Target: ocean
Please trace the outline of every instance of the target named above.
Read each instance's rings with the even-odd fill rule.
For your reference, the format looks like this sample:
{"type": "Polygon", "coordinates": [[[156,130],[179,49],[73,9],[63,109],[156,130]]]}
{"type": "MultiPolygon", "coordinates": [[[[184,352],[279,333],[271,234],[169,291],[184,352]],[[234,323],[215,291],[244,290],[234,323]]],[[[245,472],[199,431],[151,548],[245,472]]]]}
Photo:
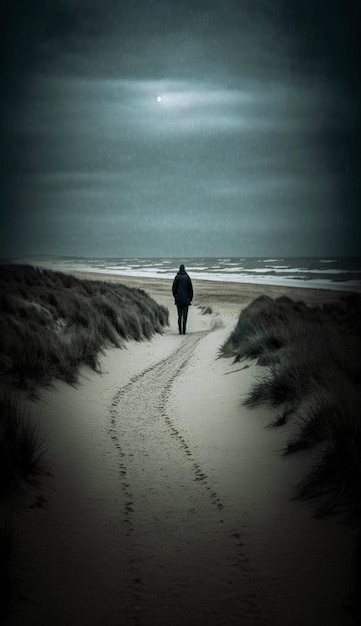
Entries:
{"type": "MultiPolygon", "coordinates": [[[[301,257],[210,257],[174,258],[163,257],[157,258],[123,258],[49,257],[27,258],[27,262],[60,270],[74,270],[118,275],[163,278],[173,278],[182,262],[192,279],[196,279],[279,285],[356,291],[361,293],[361,258],[349,257],[329,257],[325,256],[321,258],[301,257]]],[[[17,262],[24,262],[19,258],[17,262]]]]}

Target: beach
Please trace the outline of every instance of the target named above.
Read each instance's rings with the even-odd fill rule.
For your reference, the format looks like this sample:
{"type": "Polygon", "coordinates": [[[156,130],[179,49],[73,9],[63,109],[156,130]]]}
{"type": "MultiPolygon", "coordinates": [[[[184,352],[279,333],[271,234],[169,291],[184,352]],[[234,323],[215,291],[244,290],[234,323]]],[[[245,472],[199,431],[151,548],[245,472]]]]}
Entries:
{"type": "Polygon", "coordinates": [[[253,380],[263,372],[254,362],[238,363],[219,357],[219,349],[235,326],[241,309],[262,293],[274,297],[283,295],[312,304],[326,303],[340,296],[333,291],[193,280],[195,296],[190,312],[186,336],[179,336],[170,280],[76,273],[78,277],[114,281],[144,290],[157,302],[170,310],[170,326],[163,333],[143,342],[128,341],[123,349],[109,349],[100,357],[101,375],[83,366],[77,386],[55,381],[53,387],[41,391],[37,400],[26,400],[46,445],[51,475],[42,481],[42,506],[35,490],[29,495],[28,506],[15,518],[26,589],[29,599],[23,610],[11,618],[11,625],[105,624],[110,626],[182,624],[300,626],[323,624],[342,626],[351,623],[345,608],[351,589],[353,539],[349,529],[328,521],[313,518],[313,504],[292,500],[293,488],[313,462],[312,454],[306,451],[285,459],[280,453],[292,426],[283,431],[267,429],[275,410],[268,407],[246,408],[241,404],[253,380]]]}

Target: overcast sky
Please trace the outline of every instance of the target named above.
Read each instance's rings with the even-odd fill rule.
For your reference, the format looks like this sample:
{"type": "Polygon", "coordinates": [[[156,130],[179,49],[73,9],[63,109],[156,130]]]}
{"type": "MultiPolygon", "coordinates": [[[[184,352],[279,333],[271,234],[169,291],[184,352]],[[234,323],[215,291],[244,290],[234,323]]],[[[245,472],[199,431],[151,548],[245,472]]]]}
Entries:
{"type": "Polygon", "coordinates": [[[2,188],[0,245],[2,257],[41,254],[89,256],[197,256],[340,255],[360,253],[360,86],[358,72],[359,0],[101,0],[13,0],[3,14],[1,108],[1,166],[2,188]]]}

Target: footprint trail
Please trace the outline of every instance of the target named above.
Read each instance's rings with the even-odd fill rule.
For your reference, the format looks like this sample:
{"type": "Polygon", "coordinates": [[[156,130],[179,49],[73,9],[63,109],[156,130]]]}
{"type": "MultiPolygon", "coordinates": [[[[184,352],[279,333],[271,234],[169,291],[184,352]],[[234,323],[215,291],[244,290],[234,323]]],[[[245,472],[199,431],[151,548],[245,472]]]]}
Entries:
{"type": "Polygon", "coordinates": [[[168,624],[170,607],[172,611],[171,623],[175,625],[203,623],[211,624],[237,623],[242,612],[242,624],[264,624],[249,584],[252,577],[248,567],[242,537],[235,521],[227,518],[227,507],[208,478],[206,469],[202,467],[191,442],[177,426],[176,417],[168,413],[168,399],[174,384],[182,384],[181,375],[184,367],[192,367],[192,356],[209,330],[180,337],[176,350],[168,356],[135,376],[114,394],[109,409],[109,435],[117,451],[120,488],[122,495],[122,509],[124,552],[124,561],[129,583],[124,600],[127,610],[127,624],[168,624]]]}

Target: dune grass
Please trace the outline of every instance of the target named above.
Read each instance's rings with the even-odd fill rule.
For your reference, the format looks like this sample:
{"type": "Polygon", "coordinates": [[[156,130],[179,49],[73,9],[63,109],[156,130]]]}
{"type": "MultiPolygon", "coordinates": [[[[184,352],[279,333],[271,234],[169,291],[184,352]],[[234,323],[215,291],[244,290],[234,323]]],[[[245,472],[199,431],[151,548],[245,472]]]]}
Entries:
{"type": "MultiPolygon", "coordinates": [[[[2,264],[0,268],[0,512],[13,510],[19,496],[31,485],[37,485],[39,477],[47,471],[44,457],[45,449],[37,430],[20,400],[20,392],[35,395],[40,386],[48,385],[56,378],[71,384],[75,383],[81,364],[99,371],[99,356],[107,346],[122,347],[128,339],[140,341],[161,332],[168,323],[168,310],[155,302],[142,290],[129,288],[121,284],[79,279],[71,275],[25,265],[2,264]]],[[[22,598],[16,567],[16,543],[9,515],[2,514],[0,522],[0,614],[3,619],[16,608],[22,598]]]]}
{"type": "Polygon", "coordinates": [[[0,615],[4,618],[20,605],[24,597],[21,588],[21,583],[17,565],[17,548],[13,530],[11,510],[16,504],[16,496],[24,492],[29,485],[37,487],[38,478],[47,471],[46,464],[44,460],[45,446],[27,412],[14,390],[3,384],[0,388],[0,510],[2,514],[0,520],[0,615]]]}
{"type": "Polygon", "coordinates": [[[282,426],[292,419],[296,428],[284,451],[285,455],[311,448],[317,452],[318,462],[311,476],[306,476],[297,489],[297,495],[302,498],[317,498],[320,503],[316,513],[320,515],[334,515],[361,527],[361,421],[360,417],[361,395],[361,298],[356,294],[340,297],[338,302],[317,307],[308,307],[302,302],[295,302],[285,296],[277,299],[261,296],[241,312],[237,325],[221,348],[221,356],[232,356],[236,361],[246,359],[257,359],[258,364],[266,367],[265,373],[257,379],[244,403],[250,407],[265,402],[274,407],[280,407],[279,415],[273,420],[272,426],[282,426]]]}
{"type": "Polygon", "coordinates": [[[129,288],[121,284],[79,279],[71,275],[30,266],[9,264],[0,266],[0,377],[23,388],[34,389],[40,385],[44,385],[57,378],[73,384],[76,380],[79,367],[83,363],[96,370],[98,366],[98,356],[106,346],[121,347],[127,339],[148,339],[155,333],[159,333],[168,323],[168,311],[153,300],[142,290],[129,288]]]}
{"type": "MultiPolygon", "coordinates": [[[[359,586],[361,578],[361,414],[361,297],[356,294],[349,294],[330,304],[314,307],[283,297],[274,300],[264,296],[259,297],[241,312],[236,326],[220,350],[220,355],[236,360],[256,359],[257,364],[265,368],[264,374],[258,377],[243,403],[250,407],[263,403],[279,409],[269,426],[278,427],[291,422],[290,437],[283,452],[285,456],[304,450],[311,450],[314,457],[314,467],[295,488],[295,498],[315,501],[315,516],[335,519],[349,525],[355,533],[356,541],[355,569],[356,575],[355,587],[359,586]]],[[[355,613],[359,616],[361,612],[357,588],[355,594],[355,613]]]]}
{"type": "Polygon", "coordinates": [[[38,434],[37,428],[31,421],[28,413],[24,408],[17,394],[10,387],[2,386],[0,390],[0,503],[12,498],[21,491],[26,484],[35,484],[37,476],[43,473],[44,467],[43,459],[45,450],[44,445],[38,434]]]}

